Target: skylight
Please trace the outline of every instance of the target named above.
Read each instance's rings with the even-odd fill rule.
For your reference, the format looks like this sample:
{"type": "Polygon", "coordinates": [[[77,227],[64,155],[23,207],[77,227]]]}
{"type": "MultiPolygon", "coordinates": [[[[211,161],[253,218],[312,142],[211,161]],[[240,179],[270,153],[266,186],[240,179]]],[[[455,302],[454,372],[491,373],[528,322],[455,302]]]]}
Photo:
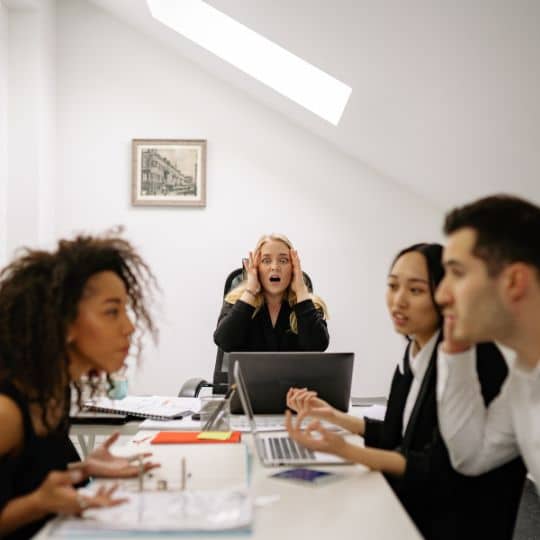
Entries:
{"type": "Polygon", "coordinates": [[[152,17],[251,76],[336,126],[339,122],[352,90],[350,87],[212,7],[201,0],[146,0],[152,17]]]}

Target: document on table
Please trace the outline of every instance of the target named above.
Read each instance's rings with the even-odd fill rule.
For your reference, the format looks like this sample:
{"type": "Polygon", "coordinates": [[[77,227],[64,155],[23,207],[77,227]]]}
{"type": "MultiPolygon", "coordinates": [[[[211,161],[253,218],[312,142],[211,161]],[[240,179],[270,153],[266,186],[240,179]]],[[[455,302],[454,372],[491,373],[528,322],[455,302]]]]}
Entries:
{"type": "Polygon", "coordinates": [[[115,497],[126,497],[130,499],[124,504],[115,507],[86,510],[82,518],[67,517],[59,519],[51,531],[52,536],[65,538],[82,537],[96,537],[96,533],[107,534],[113,533],[166,532],[249,531],[253,520],[253,502],[250,492],[247,488],[231,488],[218,490],[192,491],[122,492],[115,493],[115,497]]]}
{"type": "MultiPolygon", "coordinates": [[[[176,431],[194,431],[202,429],[200,420],[194,420],[190,417],[186,417],[179,420],[162,421],[152,420],[146,420],[141,423],[140,430],[176,431]]],[[[262,432],[281,431],[285,429],[284,424],[284,415],[256,415],[255,418],[258,432],[262,432]]],[[[245,415],[231,415],[230,420],[230,424],[231,430],[243,432],[250,432],[249,424],[245,415]]]]}
{"type": "MultiPolygon", "coordinates": [[[[182,464],[184,460],[188,477],[186,488],[195,491],[218,489],[225,489],[232,486],[240,486],[247,487],[249,483],[248,467],[250,462],[246,444],[174,444],[152,445],[151,441],[158,432],[152,431],[140,431],[134,439],[125,445],[114,450],[116,455],[129,456],[137,453],[152,452],[152,461],[159,462],[162,466],[154,470],[144,481],[144,488],[156,492],[161,482],[166,481],[168,490],[178,491],[183,483],[182,464]]],[[[119,489],[126,491],[137,491],[138,487],[137,479],[119,479],[119,489]]]]}

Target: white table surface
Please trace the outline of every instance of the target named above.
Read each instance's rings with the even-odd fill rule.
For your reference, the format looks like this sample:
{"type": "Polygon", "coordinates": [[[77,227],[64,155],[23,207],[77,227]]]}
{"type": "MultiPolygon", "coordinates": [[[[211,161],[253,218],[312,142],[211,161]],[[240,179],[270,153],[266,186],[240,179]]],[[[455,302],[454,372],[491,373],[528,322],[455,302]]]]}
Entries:
{"type": "MultiPolygon", "coordinates": [[[[280,468],[264,468],[252,452],[252,437],[244,434],[243,441],[251,455],[251,484],[257,501],[274,500],[266,505],[256,507],[252,538],[259,540],[272,540],[288,538],[316,540],[331,540],[357,538],[388,540],[409,540],[422,538],[381,474],[357,465],[326,467],[320,469],[340,473],[340,479],[330,483],[319,485],[305,485],[269,477],[280,468]]],[[[183,445],[150,445],[150,440],[157,433],[140,431],[135,435],[127,445],[117,449],[118,453],[153,451],[153,460],[162,463],[164,472],[169,468],[178,468],[178,458],[181,454],[183,445]]],[[[156,540],[165,537],[159,534],[136,534],[139,540],[156,540]]],[[[41,540],[51,537],[48,533],[51,526],[47,526],[35,537],[41,540]]],[[[220,466],[214,459],[208,465],[209,471],[220,466]]],[[[235,534],[226,533],[228,537],[245,538],[245,533],[235,534]]],[[[197,539],[214,538],[216,536],[196,534],[197,539]]]]}

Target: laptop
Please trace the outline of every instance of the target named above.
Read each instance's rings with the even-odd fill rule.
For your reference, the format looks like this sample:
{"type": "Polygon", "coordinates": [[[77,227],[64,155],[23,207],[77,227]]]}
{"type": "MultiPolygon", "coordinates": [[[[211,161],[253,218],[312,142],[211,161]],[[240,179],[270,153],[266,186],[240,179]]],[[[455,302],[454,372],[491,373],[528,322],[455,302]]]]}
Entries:
{"type": "MultiPolygon", "coordinates": [[[[320,397],[334,407],[345,412],[349,410],[349,405],[354,359],[354,353],[296,352],[234,352],[225,354],[224,359],[227,368],[238,361],[246,380],[254,414],[283,414],[286,409],[286,395],[290,387],[305,388],[316,391],[320,397]]],[[[242,413],[242,407],[237,395],[231,401],[230,409],[232,413],[242,413]]],[[[233,373],[229,370],[229,384],[233,383],[233,373]]]]}
{"type": "Polygon", "coordinates": [[[257,428],[249,394],[247,388],[246,381],[243,376],[242,369],[239,362],[234,363],[233,374],[237,389],[237,393],[249,423],[257,454],[261,464],[267,467],[311,465],[343,465],[349,463],[337,456],[312,451],[299,445],[286,434],[261,433],[257,428]]]}

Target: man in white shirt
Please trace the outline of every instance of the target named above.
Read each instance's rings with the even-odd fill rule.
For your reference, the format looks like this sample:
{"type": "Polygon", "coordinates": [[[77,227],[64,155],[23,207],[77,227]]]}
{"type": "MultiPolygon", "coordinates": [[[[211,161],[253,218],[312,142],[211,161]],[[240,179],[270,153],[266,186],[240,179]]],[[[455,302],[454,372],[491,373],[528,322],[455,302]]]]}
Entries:
{"type": "Polygon", "coordinates": [[[532,477],[540,483],[540,207],[511,196],[491,196],[454,210],[447,215],[444,229],[449,239],[442,258],[446,272],[435,297],[442,306],[445,318],[445,341],[441,344],[438,362],[438,384],[437,391],[440,429],[448,448],[453,466],[463,474],[478,475],[521,455],[532,477]],[[475,370],[474,349],[465,344],[494,340],[514,350],[517,358],[509,363],[509,374],[498,397],[485,409],[475,370]]]}

